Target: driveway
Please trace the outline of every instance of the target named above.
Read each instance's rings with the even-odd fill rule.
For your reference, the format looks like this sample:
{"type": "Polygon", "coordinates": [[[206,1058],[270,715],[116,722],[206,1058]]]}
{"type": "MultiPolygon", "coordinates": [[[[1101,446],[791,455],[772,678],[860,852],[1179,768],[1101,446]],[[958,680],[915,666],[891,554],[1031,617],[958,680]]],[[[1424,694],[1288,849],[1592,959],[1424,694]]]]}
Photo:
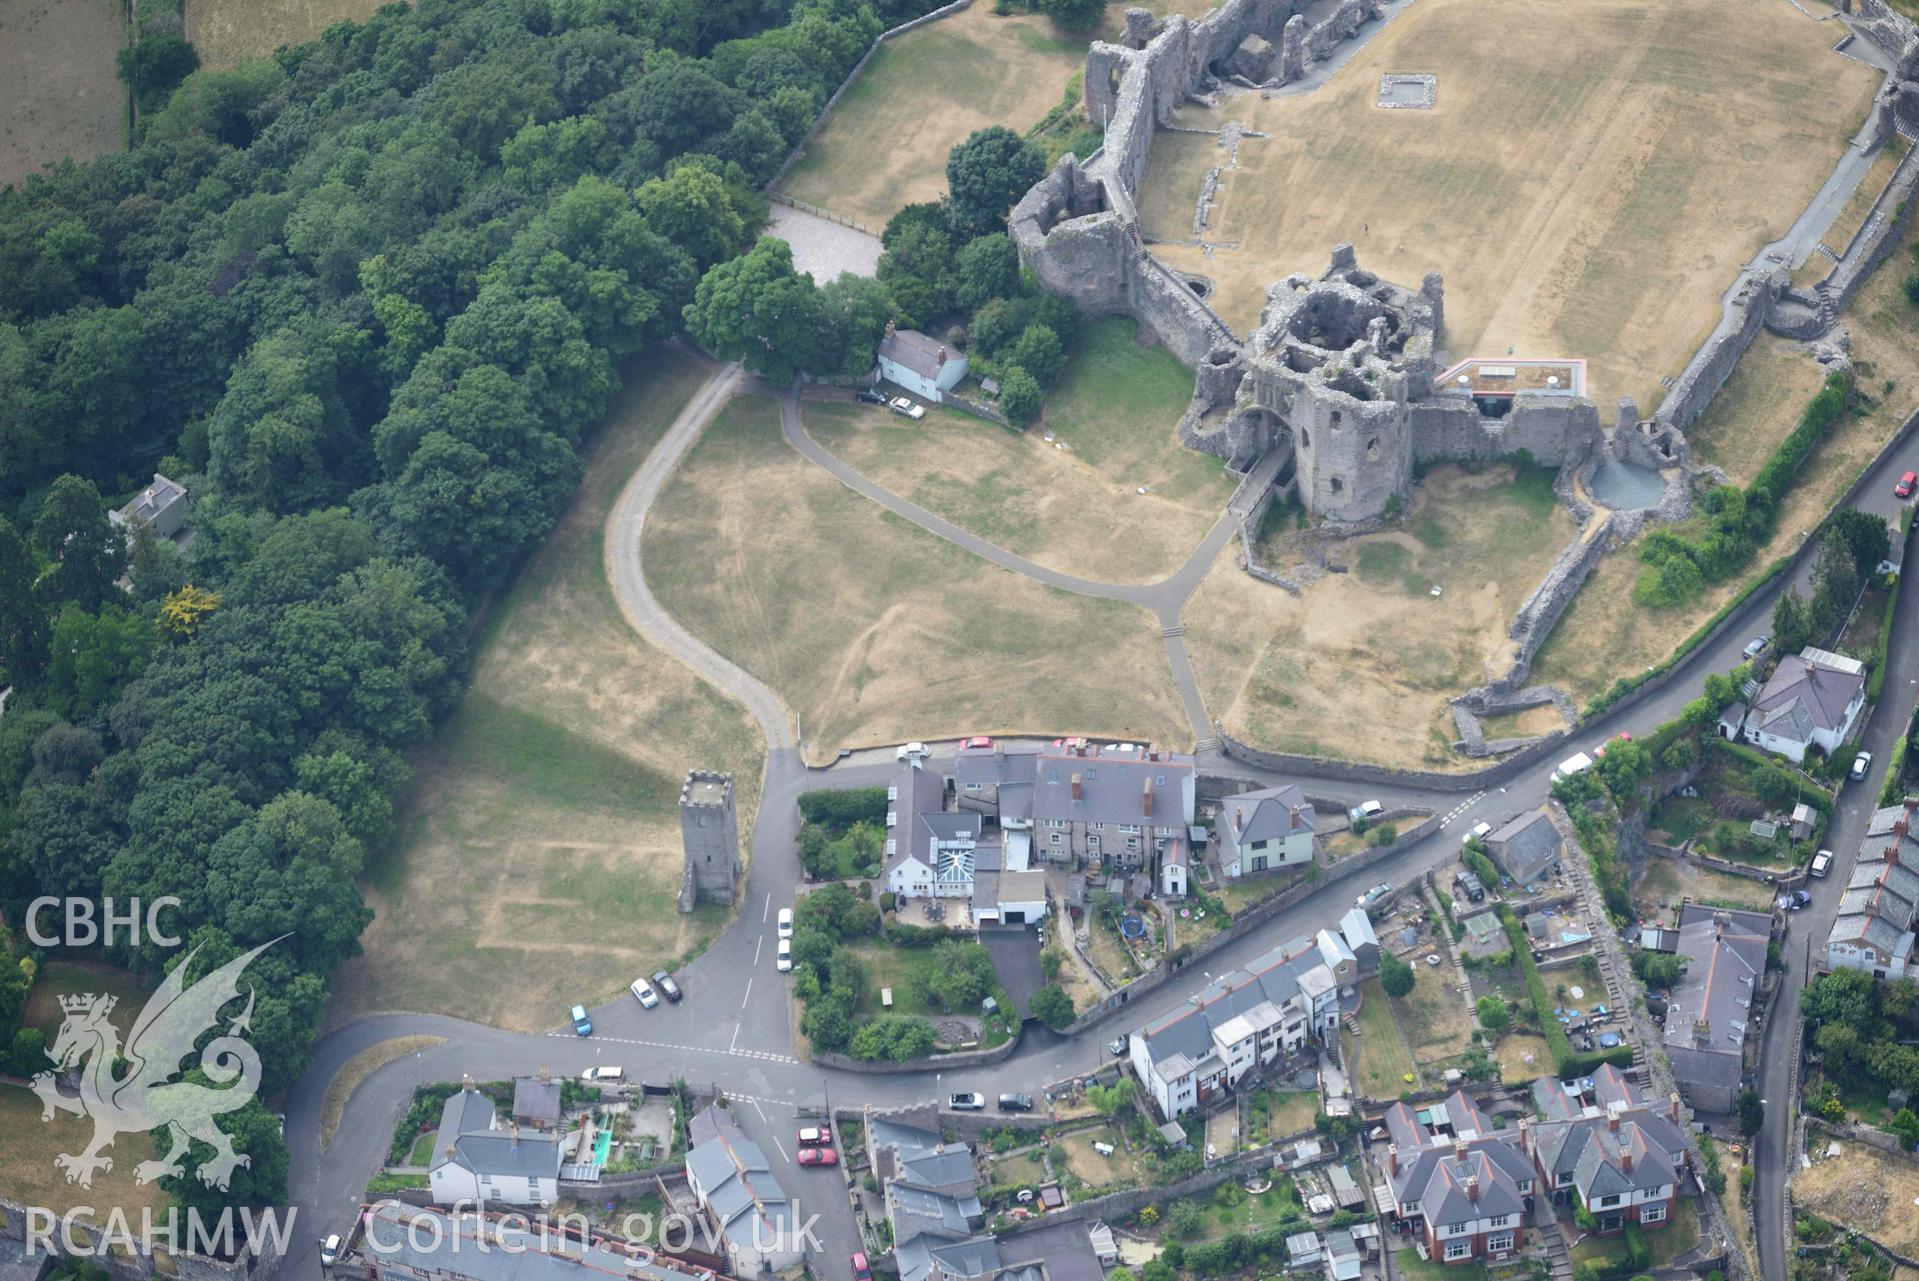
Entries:
{"type": "Polygon", "coordinates": [[[1022,926],[987,926],[980,927],[978,939],[993,961],[1001,982],[1022,1018],[1028,1014],[1031,996],[1046,982],[1041,969],[1038,936],[1034,929],[1022,926]]]}

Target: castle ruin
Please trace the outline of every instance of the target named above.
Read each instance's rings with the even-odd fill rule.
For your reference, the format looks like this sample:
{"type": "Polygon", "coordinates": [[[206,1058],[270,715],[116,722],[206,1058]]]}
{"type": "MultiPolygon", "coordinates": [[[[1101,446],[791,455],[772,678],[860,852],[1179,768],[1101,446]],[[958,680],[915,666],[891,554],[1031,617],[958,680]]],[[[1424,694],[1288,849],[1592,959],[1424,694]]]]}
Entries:
{"type": "Polygon", "coordinates": [[[684,857],[682,883],[678,898],[678,911],[689,914],[701,900],[730,906],[735,901],[741,869],[740,844],[731,774],[696,770],[687,773],[679,801],[684,857]]]}

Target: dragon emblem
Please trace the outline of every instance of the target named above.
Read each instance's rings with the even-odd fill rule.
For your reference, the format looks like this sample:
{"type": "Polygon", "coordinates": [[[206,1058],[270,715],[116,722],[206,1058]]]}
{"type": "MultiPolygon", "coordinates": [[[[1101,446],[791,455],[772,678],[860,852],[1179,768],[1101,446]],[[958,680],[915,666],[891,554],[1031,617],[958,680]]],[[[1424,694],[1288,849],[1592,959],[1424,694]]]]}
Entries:
{"type": "Polygon", "coordinates": [[[225,1191],[236,1166],[250,1166],[250,1156],[234,1151],[231,1138],[214,1123],[216,1116],[241,1108],[255,1096],[260,1080],[260,1057],[241,1034],[250,1029],[255,993],[249,985],[245,1009],[198,1053],[201,1072],[220,1089],[172,1078],[182,1074],[181,1061],[194,1053],[196,1041],[219,1022],[221,1008],[240,997],[239,976],[275,940],[242,954],[189,987],[184,981],[198,947],[176,966],[138,1014],[123,1049],[117,1028],[108,1020],[117,998],[82,993],[60,998],[65,1018],[47,1054],[57,1069],[36,1074],[31,1085],[43,1104],[43,1121],[63,1110],[92,1119],[96,1130],[83,1152],[55,1156],[68,1182],[90,1188],[95,1171],[111,1171],[112,1159],[103,1153],[119,1134],[165,1130],[170,1149],[162,1159],[141,1162],[134,1171],[139,1184],[181,1174],[190,1139],[198,1139],[216,1152],[197,1172],[204,1183],[225,1191]],[[70,1072],[77,1074],[78,1095],[62,1093],[58,1078],[70,1072]]]}

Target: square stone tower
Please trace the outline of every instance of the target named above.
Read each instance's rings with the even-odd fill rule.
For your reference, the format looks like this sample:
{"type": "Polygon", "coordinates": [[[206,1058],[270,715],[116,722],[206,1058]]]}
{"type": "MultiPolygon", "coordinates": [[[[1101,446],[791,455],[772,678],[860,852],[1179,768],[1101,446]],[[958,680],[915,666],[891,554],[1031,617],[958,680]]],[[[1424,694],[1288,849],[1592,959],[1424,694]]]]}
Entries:
{"type": "Polygon", "coordinates": [[[684,870],[678,906],[682,913],[691,912],[698,901],[707,901],[730,905],[735,901],[741,869],[740,846],[731,774],[694,770],[688,772],[679,801],[684,853],[684,870]]]}

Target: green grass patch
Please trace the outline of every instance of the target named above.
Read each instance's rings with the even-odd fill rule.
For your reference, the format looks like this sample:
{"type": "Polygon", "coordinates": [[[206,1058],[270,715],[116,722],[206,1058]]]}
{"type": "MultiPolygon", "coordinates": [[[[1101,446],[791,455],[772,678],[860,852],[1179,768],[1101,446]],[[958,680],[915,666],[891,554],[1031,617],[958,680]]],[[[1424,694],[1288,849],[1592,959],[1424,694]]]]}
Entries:
{"type": "Polygon", "coordinates": [[[1358,1012],[1357,1063],[1353,1067],[1356,1087],[1364,1097],[1381,1100],[1394,1099],[1415,1085],[1404,1078],[1411,1074],[1417,1080],[1416,1066],[1408,1055],[1390,1001],[1375,978],[1361,985],[1362,1001],[1358,1012]]]}

